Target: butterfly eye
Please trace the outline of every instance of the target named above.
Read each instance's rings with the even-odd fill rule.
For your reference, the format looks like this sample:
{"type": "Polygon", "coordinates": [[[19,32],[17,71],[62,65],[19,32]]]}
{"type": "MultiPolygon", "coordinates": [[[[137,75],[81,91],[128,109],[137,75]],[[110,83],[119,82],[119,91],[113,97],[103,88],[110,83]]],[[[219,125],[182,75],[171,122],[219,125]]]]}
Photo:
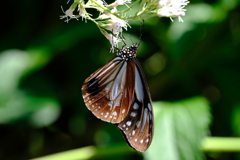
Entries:
{"type": "Polygon", "coordinates": [[[133,44],[131,47],[120,49],[115,57],[110,61],[91,75],[85,80],[83,85],[82,90],[84,101],[88,109],[98,118],[104,121],[109,122],[117,126],[122,132],[124,136],[127,143],[134,149],[142,152],[146,150],[150,146],[153,136],[153,124],[154,126],[153,118],[153,114],[152,103],[149,90],[142,70],[140,65],[135,56],[138,48],[138,44],[133,44]]]}

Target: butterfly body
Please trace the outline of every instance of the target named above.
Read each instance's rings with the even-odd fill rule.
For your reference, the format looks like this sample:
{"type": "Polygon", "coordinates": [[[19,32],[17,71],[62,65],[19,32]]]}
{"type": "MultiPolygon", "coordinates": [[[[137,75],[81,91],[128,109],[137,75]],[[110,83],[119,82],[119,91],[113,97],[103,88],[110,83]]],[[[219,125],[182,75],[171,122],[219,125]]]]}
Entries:
{"type": "Polygon", "coordinates": [[[148,148],[151,143],[153,135],[153,114],[152,103],[150,95],[146,81],[143,72],[139,63],[136,58],[137,48],[138,50],[138,44],[133,44],[132,46],[118,50],[117,55],[110,61],[87,78],[84,83],[82,88],[84,101],[88,109],[98,118],[104,121],[112,123],[120,129],[124,135],[126,140],[131,147],[139,151],[144,151],[148,148]]]}

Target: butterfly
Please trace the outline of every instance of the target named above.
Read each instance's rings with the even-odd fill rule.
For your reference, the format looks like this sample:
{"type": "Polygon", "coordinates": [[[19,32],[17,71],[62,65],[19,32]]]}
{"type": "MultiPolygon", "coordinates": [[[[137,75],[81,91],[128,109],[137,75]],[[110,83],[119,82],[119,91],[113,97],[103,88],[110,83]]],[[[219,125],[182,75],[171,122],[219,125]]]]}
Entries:
{"type": "Polygon", "coordinates": [[[104,121],[109,122],[117,126],[122,132],[127,143],[135,150],[142,152],[148,149],[152,141],[154,128],[153,112],[152,101],[146,80],[140,65],[136,58],[136,56],[139,44],[135,43],[129,47],[120,49],[117,49],[117,55],[106,64],[88,77],[84,82],[82,88],[83,99],[88,109],[98,118],[104,121]]]}

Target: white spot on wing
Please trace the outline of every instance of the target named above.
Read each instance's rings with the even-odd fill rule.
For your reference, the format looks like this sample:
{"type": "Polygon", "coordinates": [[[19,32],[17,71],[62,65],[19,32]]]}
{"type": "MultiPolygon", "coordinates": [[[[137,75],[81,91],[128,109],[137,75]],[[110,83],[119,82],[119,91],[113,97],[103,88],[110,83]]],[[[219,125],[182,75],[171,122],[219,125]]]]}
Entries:
{"type": "Polygon", "coordinates": [[[131,121],[127,121],[126,124],[126,125],[131,126],[131,121]]]}
{"type": "Polygon", "coordinates": [[[124,110],[123,108],[122,113],[125,113],[125,109],[124,110]]]}
{"type": "Polygon", "coordinates": [[[109,114],[109,113],[108,111],[104,117],[107,118],[109,114]]]}
{"type": "Polygon", "coordinates": [[[117,112],[115,110],[112,114],[113,116],[117,116],[117,112]]]}
{"type": "Polygon", "coordinates": [[[149,140],[150,139],[146,139],[146,144],[149,140]]]}
{"type": "Polygon", "coordinates": [[[143,143],[143,139],[142,140],[141,138],[140,143],[143,143]]]}
{"type": "Polygon", "coordinates": [[[139,109],[139,105],[136,103],[134,103],[133,108],[134,109],[136,110],[139,109]]]}
{"type": "Polygon", "coordinates": [[[131,114],[129,114],[133,117],[136,117],[137,113],[135,112],[131,112],[131,114]]]}
{"type": "Polygon", "coordinates": [[[135,135],[135,130],[133,130],[132,133],[132,135],[135,135]]]}

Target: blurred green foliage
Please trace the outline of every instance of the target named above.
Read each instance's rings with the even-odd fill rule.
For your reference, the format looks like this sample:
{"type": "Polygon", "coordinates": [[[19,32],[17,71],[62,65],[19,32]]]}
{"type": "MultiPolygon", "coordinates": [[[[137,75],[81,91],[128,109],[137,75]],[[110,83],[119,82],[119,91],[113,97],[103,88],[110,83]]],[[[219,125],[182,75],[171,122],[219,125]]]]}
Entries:
{"type": "MultiPolygon", "coordinates": [[[[109,53],[110,45],[95,25],[91,22],[86,23],[80,20],[71,20],[68,24],[58,18],[62,13],[60,6],[67,8],[66,1],[24,0],[22,1],[2,1],[3,9],[0,50],[0,139],[0,159],[18,160],[38,157],[73,149],[80,148],[79,154],[85,153],[85,158],[100,159],[157,159],[174,159],[184,160],[200,159],[204,156],[200,149],[200,140],[206,135],[230,137],[240,136],[240,53],[240,3],[236,0],[203,0],[191,1],[187,8],[186,16],[183,17],[184,23],[172,22],[167,18],[157,18],[146,19],[144,24],[142,41],[139,49],[138,58],[144,70],[154,102],[155,116],[155,135],[152,145],[146,153],[142,154],[131,149],[124,141],[122,134],[114,125],[98,120],[84,105],[81,92],[81,87],[84,80],[92,73],[111,59],[114,55],[109,53]],[[91,153],[98,148],[94,157],[83,147],[92,145],[96,148],[90,148],[91,153]],[[211,120],[210,132],[207,130],[211,120]],[[212,119],[210,115],[211,109],[212,119]]],[[[240,158],[238,153],[215,152],[213,153],[205,153],[207,159],[228,160],[236,160],[240,158]]],[[[130,22],[131,28],[125,33],[130,34],[134,42],[138,42],[141,22],[130,22]]],[[[130,45],[132,43],[129,38],[126,44],[130,45]]]]}
{"type": "Polygon", "coordinates": [[[197,97],[189,99],[183,101],[171,103],[167,102],[154,102],[155,120],[155,133],[153,141],[148,151],[146,151],[146,159],[154,159],[175,160],[179,159],[184,160],[203,160],[203,154],[200,148],[200,143],[202,138],[206,136],[208,127],[210,121],[210,117],[208,103],[204,98],[200,97],[197,97]]]}

